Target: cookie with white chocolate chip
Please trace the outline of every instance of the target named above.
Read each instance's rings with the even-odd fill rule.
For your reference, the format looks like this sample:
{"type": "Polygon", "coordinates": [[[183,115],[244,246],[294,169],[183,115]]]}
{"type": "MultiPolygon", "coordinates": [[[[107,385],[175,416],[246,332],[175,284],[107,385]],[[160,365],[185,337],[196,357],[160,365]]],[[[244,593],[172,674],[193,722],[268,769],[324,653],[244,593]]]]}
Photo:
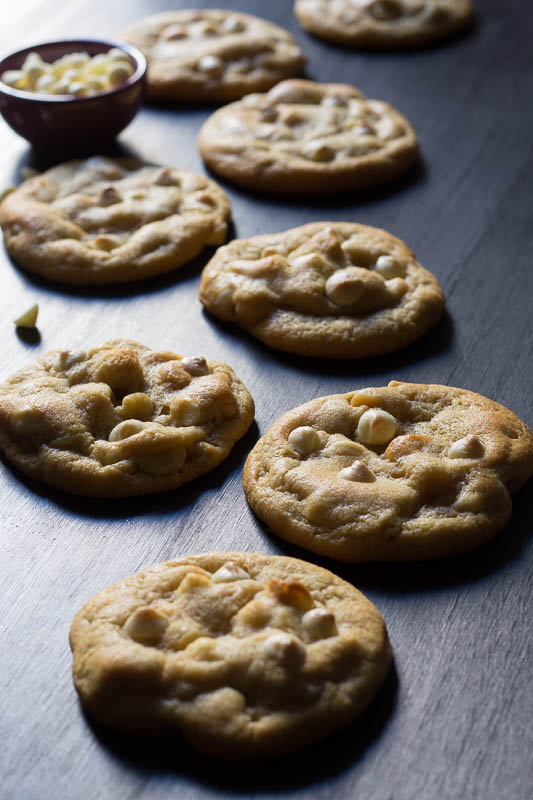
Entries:
{"type": "Polygon", "coordinates": [[[511,518],[511,493],[518,490],[533,473],[533,433],[511,411],[489,399],[471,391],[445,386],[402,383],[393,380],[387,387],[365,389],[316,399],[288,412],[277,421],[252,449],[245,466],[243,480],[245,493],[252,508],[279,536],[317,553],[343,561],[401,561],[437,558],[468,552],[495,536],[511,518]]]}
{"type": "Polygon", "coordinates": [[[471,0],[296,0],[294,8],[296,16],[303,27],[312,34],[330,41],[358,48],[393,49],[405,49],[428,45],[456,34],[462,30],[471,22],[473,15],[473,5],[471,0]]]}
{"type": "Polygon", "coordinates": [[[18,372],[0,387],[0,448],[9,460],[25,473],[54,487],[76,495],[113,498],[148,494],[176,488],[211,470],[227,457],[234,443],[245,434],[253,419],[254,403],[248,391],[228,365],[198,357],[182,357],[170,351],[157,351],[128,340],[118,340],[86,350],[54,350],[32,365],[18,372]]]}
{"type": "Polygon", "coordinates": [[[213,171],[229,181],[257,191],[285,194],[322,194],[361,190],[390,181],[404,173],[415,162],[418,152],[417,138],[410,124],[399,112],[386,102],[366,99],[357,88],[342,84],[323,84],[294,79],[284,81],[265,94],[253,94],[218,110],[204,123],[199,135],[199,147],[205,162],[213,171]]]}
{"type": "Polygon", "coordinates": [[[307,356],[338,358],[359,358],[380,355],[405,346],[422,336],[441,316],[444,306],[443,293],[435,277],[418,263],[409,248],[400,240],[383,230],[350,222],[320,222],[308,224],[279,234],[265,234],[246,240],[235,240],[218,250],[203,271],[199,299],[209,311],[224,320],[234,322],[274,348],[307,356]]]}
{"type": "Polygon", "coordinates": [[[365,709],[384,680],[392,659],[384,621],[377,610],[358,590],[329,571],[297,559],[248,553],[211,553],[163,563],[106,588],[88,601],[76,615],[70,632],[75,686],[85,707],[99,722],[126,733],[180,734],[201,752],[232,759],[276,756],[294,751],[353,721],[365,709]]]}
{"type": "Polygon", "coordinates": [[[221,245],[225,240],[230,211],[229,199],[213,180],[177,168],[155,166],[132,160],[93,157],[88,159],[66,162],[28,179],[19,188],[7,195],[0,205],[0,220],[8,252],[21,267],[47,278],[72,284],[104,284],[141,280],[177,269],[190,261],[209,245],[221,245]]]}
{"type": "Polygon", "coordinates": [[[160,100],[197,102],[229,102],[251,92],[266,91],[281,80],[300,74],[305,64],[305,56],[290,33],[270,22],[249,14],[220,9],[168,11],[141,19],[126,29],[122,37],[142,51],[148,63],[147,90],[149,98],[160,100]]]}

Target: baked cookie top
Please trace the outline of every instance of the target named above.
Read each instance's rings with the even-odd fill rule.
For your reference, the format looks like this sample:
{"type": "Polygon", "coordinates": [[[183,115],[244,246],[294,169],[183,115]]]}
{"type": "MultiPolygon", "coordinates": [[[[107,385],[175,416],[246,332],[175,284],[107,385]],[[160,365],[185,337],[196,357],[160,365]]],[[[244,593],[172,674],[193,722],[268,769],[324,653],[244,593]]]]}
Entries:
{"type": "Polygon", "coordinates": [[[199,135],[199,147],[204,160],[212,170],[230,181],[255,190],[287,194],[304,193],[320,194],[361,189],[391,180],[407,170],[416,159],[418,150],[416,135],[407,120],[389,104],[378,100],[367,100],[357,88],[341,84],[321,84],[310,81],[293,79],[281,83],[265,94],[253,94],[218,110],[204,123],[199,135]]]}
{"type": "Polygon", "coordinates": [[[472,550],[502,529],[511,516],[510,492],[516,491],[533,474],[533,434],[519,418],[506,408],[474,392],[446,386],[392,382],[385,388],[371,388],[315,399],[283,415],[257,443],[246,461],[243,479],[245,493],[252,508],[279,536],[313,551],[344,561],[373,561],[416,560],[443,557],[472,550]]]}
{"type": "Polygon", "coordinates": [[[129,733],[180,732],[196,747],[205,753],[236,759],[277,755],[295,750],[325,736],[356,718],[365,708],[384,679],[390,663],[390,651],[384,621],[375,607],[355,587],[328,571],[297,559],[247,553],[212,553],[166,562],[112,585],[91,598],[76,615],[71,630],[74,683],[83,703],[100,722],[129,733]]]}
{"type": "Polygon", "coordinates": [[[47,278],[74,284],[100,284],[139,280],[178,268],[192,259],[207,245],[220,245],[225,239],[230,210],[228,197],[215,182],[203,176],[172,167],[159,167],[132,160],[94,157],[61,164],[27,180],[0,203],[0,220],[9,254],[23,267],[47,278]]]}
{"type": "Polygon", "coordinates": [[[18,372],[0,387],[0,448],[10,461],[30,476],[69,493],[97,497],[120,497],[146,494],[175,488],[214,468],[228,455],[233,445],[249,429],[254,413],[253,400],[245,387],[228,365],[196,356],[183,358],[170,351],[155,351],[129,340],[114,340],[102,346],[83,350],[54,350],[32,365],[18,372]]]}
{"type": "Polygon", "coordinates": [[[422,46],[455,34],[467,26],[473,15],[473,6],[471,0],[296,0],[294,8],[296,16],[303,27],[313,34],[331,41],[362,48],[406,48],[422,46]]]}
{"type": "Polygon", "coordinates": [[[282,233],[261,235],[248,240],[235,240],[218,250],[203,271],[199,298],[208,310],[224,320],[235,322],[272,347],[308,356],[351,358],[374,356],[397,349],[418,338],[440,318],[444,305],[443,293],[435,277],[421,266],[403,242],[383,230],[350,222],[319,222],[305,225],[282,233]]]}
{"type": "Polygon", "coordinates": [[[290,33],[276,25],[260,18],[244,13],[218,9],[204,10],[191,9],[165,12],[141,19],[126,30],[122,37],[143,51],[148,63],[147,89],[149,97],[155,99],[180,100],[198,102],[235,100],[250,92],[267,90],[281,80],[300,74],[305,64],[305,56],[290,33]]]}

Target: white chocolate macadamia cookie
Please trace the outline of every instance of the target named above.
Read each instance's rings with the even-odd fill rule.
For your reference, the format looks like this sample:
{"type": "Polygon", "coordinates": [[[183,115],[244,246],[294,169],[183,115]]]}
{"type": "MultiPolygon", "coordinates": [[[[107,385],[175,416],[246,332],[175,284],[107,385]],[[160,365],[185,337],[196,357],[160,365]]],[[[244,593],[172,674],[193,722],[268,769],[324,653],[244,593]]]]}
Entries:
{"type": "Polygon", "coordinates": [[[126,497],[173,489],[211,470],[226,458],[235,442],[242,437],[252,422],[254,407],[252,397],[228,365],[199,357],[185,358],[168,351],[155,351],[129,340],[117,340],[88,350],[54,350],[32,365],[18,372],[0,387],[0,449],[13,464],[30,476],[69,493],[94,497],[126,497]]]}
{"type": "Polygon", "coordinates": [[[278,234],[261,235],[247,240],[235,240],[218,250],[203,270],[199,299],[209,311],[224,320],[234,322],[274,348],[303,355],[336,358],[361,358],[379,355],[406,346],[423,335],[441,316],[444,306],[443,293],[435,277],[417,262],[413,253],[399,239],[380,229],[348,222],[319,222],[306,225],[278,234]]]}
{"type": "Polygon", "coordinates": [[[144,18],[133,24],[121,36],[142,51],[148,62],[147,90],[149,97],[153,99],[201,102],[235,100],[250,92],[265,91],[284,79],[300,74],[305,64],[305,57],[291,34],[273,23],[245,13],[217,9],[169,11],[144,18]]]}
{"type": "Polygon", "coordinates": [[[296,16],[303,27],[312,34],[333,42],[360,48],[392,49],[413,48],[424,46],[456,34],[467,26],[473,17],[473,5],[471,0],[296,0],[294,8],[296,16]]]}
{"type": "Polygon", "coordinates": [[[253,190],[285,194],[321,194],[360,190],[390,181],[403,173],[415,162],[418,152],[417,138],[409,122],[388,103],[377,100],[367,100],[357,88],[342,84],[321,84],[310,81],[293,79],[282,82],[265,94],[253,94],[218,110],[204,124],[199,133],[199,147],[205,162],[212,170],[229,181],[253,190]]]}
{"type": "Polygon", "coordinates": [[[519,418],[506,408],[474,392],[446,386],[402,383],[393,380],[387,387],[366,389],[315,399],[283,415],[257,443],[246,461],[243,477],[244,491],[253,510],[279,536],[317,553],[347,562],[420,560],[444,557],[468,552],[495,536],[511,518],[511,493],[517,491],[533,473],[533,434],[519,418]]]}
{"type": "Polygon", "coordinates": [[[391,658],[385,623],[377,610],[358,590],[329,571],[297,559],[247,553],[211,553],[163,563],[113,584],[91,598],[76,615],[70,632],[74,683],[84,705],[99,722],[126,733],[180,734],[203,753],[234,759],[276,756],[297,750],[351,722],[362,713],[386,677],[391,658]]]}
{"type": "Polygon", "coordinates": [[[58,165],[25,181],[20,187],[6,196],[0,205],[0,219],[7,250],[19,265],[46,278],[73,284],[100,284],[135,281],[171,271],[187,263],[209,245],[221,245],[225,240],[230,210],[229,200],[221,188],[212,180],[177,168],[154,166],[132,160],[93,157],[58,165]]]}

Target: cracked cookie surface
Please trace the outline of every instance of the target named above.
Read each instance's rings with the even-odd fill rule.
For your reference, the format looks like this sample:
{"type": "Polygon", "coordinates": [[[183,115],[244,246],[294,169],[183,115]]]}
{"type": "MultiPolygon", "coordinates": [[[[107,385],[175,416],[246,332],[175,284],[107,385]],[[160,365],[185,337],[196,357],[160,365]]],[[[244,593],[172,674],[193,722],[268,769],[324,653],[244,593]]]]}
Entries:
{"type": "Polygon", "coordinates": [[[147,89],[148,96],[154,99],[198,102],[235,100],[250,92],[265,91],[284,79],[300,74],[305,64],[305,57],[290,33],[275,24],[251,15],[223,9],[171,11],[143,18],[124,31],[123,38],[143,51],[148,63],[147,89]]]}
{"type": "Polygon", "coordinates": [[[294,8],[298,20],[305,29],[316,36],[338,43],[361,48],[408,48],[426,45],[453,35],[465,28],[473,18],[473,5],[471,0],[296,0],[294,8]]]}
{"type": "Polygon", "coordinates": [[[183,358],[170,351],[155,351],[129,340],[115,340],[102,346],[84,350],[54,350],[32,365],[18,372],[0,387],[0,448],[11,462],[28,475],[69,493],[97,497],[126,497],[173,489],[211,470],[226,458],[235,442],[242,437],[253,421],[254,405],[250,394],[228,365],[196,356],[183,358]]]}
{"type": "Polygon", "coordinates": [[[177,168],[154,166],[132,160],[94,157],[88,159],[66,162],[28,179],[0,203],[0,220],[8,252],[19,265],[46,278],[74,284],[99,284],[135,281],[171,271],[186,264],[208,245],[221,245],[225,240],[230,210],[229,200],[221,188],[212,180],[177,168]]]}
{"type": "Polygon", "coordinates": [[[253,510],[280,536],[310,550],[345,562],[430,559],[468,552],[497,534],[511,518],[511,493],[519,489],[533,473],[533,435],[526,425],[508,409],[474,392],[445,386],[391,382],[387,387],[366,389],[319,398],[288,412],[278,420],[253,448],[246,462],[243,477],[244,491],[253,510]]]}
{"type": "Polygon", "coordinates": [[[329,571],[297,559],[248,553],[211,553],[163,563],[106,588],[88,601],[76,615],[71,630],[74,683],[83,703],[100,722],[128,733],[180,733],[202,752],[236,759],[277,755],[296,750],[351,722],[363,711],[386,676],[391,657],[385,625],[380,613],[358,590],[329,571]]]}
{"type": "Polygon", "coordinates": [[[322,84],[304,80],[292,79],[280,83],[266,94],[252,94],[215,112],[204,124],[199,133],[199,147],[206,164],[215,172],[229,181],[254,190],[286,194],[320,194],[363,189],[392,180],[406,171],[416,161],[418,150],[417,138],[409,122],[388,103],[377,100],[367,100],[356,87],[340,84],[322,84]]]}
{"type": "Polygon", "coordinates": [[[423,335],[440,318],[444,305],[442,291],[435,277],[421,266],[403,242],[383,230],[347,222],[313,223],[278,234],[266,234],[246,240],[235,240],[219,249],[203,270],[199,299],[209,311],[224,320],[236,323],[270,346],[306,356],[357,358],[379,355],[403,347],[423,335]]]}

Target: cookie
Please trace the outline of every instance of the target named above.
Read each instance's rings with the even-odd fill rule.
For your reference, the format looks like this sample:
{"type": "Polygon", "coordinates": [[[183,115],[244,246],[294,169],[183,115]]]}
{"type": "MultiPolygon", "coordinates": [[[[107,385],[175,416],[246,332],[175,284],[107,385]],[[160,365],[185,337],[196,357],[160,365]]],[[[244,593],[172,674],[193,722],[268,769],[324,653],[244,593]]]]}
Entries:
{"type": "Polygon", "coordinates": [[[186,264],[208,245],[219,245],[225,240],[230,208],[227,196],[213,180],[180,169],[154,166],[131,160],[93,157],[59,165],[25,181],[19,188],[7,195],[0,205],[0,221],[9,253],[19,265],[46,278],[73,284],[100,284],[135,281],[171,271],[186,264]]]}
{"type": "Polygon", "coordinates": [[[106,588],[88,601],[76,615],[70,632],[75,686],[84,705],[99,722],[126,733],[180,734],[203,753],[235,759],[273,756],[291,752],[323,737],[354,720],[365,709],[386,676],[391,658],[385,624],[379,612],[358,590],[329,571],[297,559],[248,553],[211,553],[163,563],[106,588]]]}
{"type": "Polygon", "coordinates": [[[339,84],[322,84],[296,79],[282,82],[265,94],[253,94],[218,110],[204,123],[199,135],[199,147],[205,162],[213,171],[229,181],[253,190],[285,194],[323,194],[359,190],[390,181],[406,171],[416,160],[418,151],[417,138],[408,121],[388,103],[376,100],[367,100],[355,87],[339,84]]]}
{"type": "Polygon", "coordinates": [[[296,16],[303,27],[312,34],[330,41],[358,48],[397,49],[424,46],[453,35],[465,28],[473,18],[473,6],[471,0],[296,0],[294,8],[296,16]]]}
{"type": "Polygon", "coordinates": [[[266,91],[281,80],[300,74],[305,66],[305,57],[291,34],[273,23],[245,13],[216,9],[202,10],[197,9],[165,12],[141,19],[126,30],[122,37],[142,51],[148,62],[147,90],[149,98],[160,100],[199,102],[219,101],[228,102],[251,92],[266,91]]]}
{"type": "Polygon", "coordinates": [[[319,222],[305,225],[282,233],[261,235],[247,240],[235,240],[218,250],[203,271],[199,299],[209,311],[224,320],[236,323],[272,347],[302,355],[335,358],[358,358],[378,355],[403,347],[421,336],[438,321],[444,306],[443,294],[435,277],[418,264],[412,252],[399,239],[380,229],[348,222],[319,222]]]}
{"type": "Polygon", "coordinates": [[[519,489],[533,473],[533,433],[510,410],[474,392],[446,386],[402,383],[393,380],[387,387],[365,389],[316,399],[288,412],[278,420],[253,448],[246,462],[243,479],[245,493],[252,508],[279,536],[317,553],[347,562],[422,560],[466,553],[496,535],[511,518],[511,493],[519,489]]]}
{"type": "Polygon", "coordinates": [[[0,449],[13,464],[30,476],[69,493],[94,497],[122,497],[147,494],[176,488],[211,470],[226,458],[235,442],[244,435],[253,420],[254,406],[250,393],[228,365],[196,356],[183,358],[170,351],[155,351],[129,340],[118,340],[86,350],[54,350],[32,365],[18,372],[0,387],[0,449]]]}

